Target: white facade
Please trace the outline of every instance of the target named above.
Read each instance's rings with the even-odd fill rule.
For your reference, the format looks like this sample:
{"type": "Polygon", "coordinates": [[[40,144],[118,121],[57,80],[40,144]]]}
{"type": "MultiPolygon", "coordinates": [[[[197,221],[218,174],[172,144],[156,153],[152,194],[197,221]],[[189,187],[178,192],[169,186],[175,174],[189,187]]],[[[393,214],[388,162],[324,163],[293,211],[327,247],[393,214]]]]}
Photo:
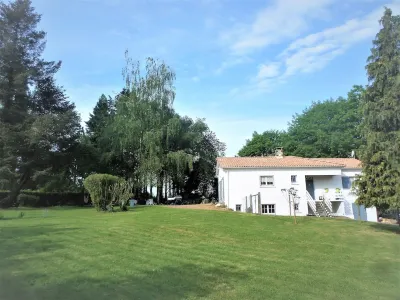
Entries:
{"type": "MultiPolygon", "coordinates": [[[[343,183],[354,181],[355,176],[361,173],[361,169],[343,169],[339,167],[297,167],[253,168],[223,168],[218,166],[217,173],[219,185],[219,202],[234,210],[239,210],[244,212],[252,205],[252,212],[258,213],[258,203],[256,202],[257,196],[251,198],[251,195],[259,195],[261,204],[262,213],[287,216],[293,213],[293,205],[290,207],[288,197],[282,191],[282,189],[296,188],[298,198],[293,202],[296,203],[296,215],[303,216],[311,214],[310,206],[307,200],[310,200],[310,195],[316,201],[320,201],[327,198],[331,204],[332,211],[332,215],[337,216],[344,216],[350,218],[357,218],[357,213],[353,210],[358,208],[353,204],[357,198],[351,191],[348,184],[343,185],[343,183]],[[267,180],[267,184],[261,182],[267,180]]],[[[370,221],[377,221],[377,215],[375,207],[366,209],[362,208],[367,215],[361,218],[370,221]]]]}

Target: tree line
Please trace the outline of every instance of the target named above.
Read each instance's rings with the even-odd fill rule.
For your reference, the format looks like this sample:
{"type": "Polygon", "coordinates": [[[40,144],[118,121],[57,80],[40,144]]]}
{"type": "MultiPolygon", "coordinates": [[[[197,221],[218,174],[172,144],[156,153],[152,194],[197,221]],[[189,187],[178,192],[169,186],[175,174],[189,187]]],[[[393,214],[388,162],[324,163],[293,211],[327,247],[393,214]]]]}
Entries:
{"type": "MultiPolygon", "coordinates": [[[[123,76],[125,85],[115,97],[101,95],[84,129],[74,104],[68,98],[65,90],[55,81],[55,75],[61,67],[61,61],[46,61],[42,55],[46,45],[46,32],[37,29],[41,16],[35,11],[30,0],[15,0],[8,3],[0,3],[0,190],[10,191],[5,199],[0,200],[0,206],[18,205],[18,195],[22,189],[49,191],[82,191],[82,180],[93,173],[104,173],[130,179],[135,197],[155,195],[158,201],[172,194],[199,192],[205,194],[212,192],[217,157],[224,154],[225,146],[208,127],[204,119],[193,119],[178,114],[173,107],[176,92],[174,84],[176,75],[172,69],[162,61],[148,58],[143,65],[131,59],[127,53],[123,76]]],[[[307,157],[348,157],[353,149],[362,162],[363,174],[356,183],[360,203],[370,206],[400,208],[400,74],[400,16],[393,16],[390,9],[386,9],[380,21],[381,28],[374,40],[366,68],[369,82],[367,86],[354,86],[347,96],[314,103],[300,114],[294,116],[286,131],[268,130],[262,133],[255,132],[239,152],[239,156],[259,156],[272,154],[277,147],[284,147],[286,154],[307,157]]]]}
{"type": "Polygon", "coordinates": [[[126,65],[123,71],[125,86],[116,97],[101,96],[87,122],[87,131],[82,127],[80,117],[73,103],[68,98],[64,89],[55,81],[55,75],[61,66],[61,61],[47,61],[42,57],[46,43],[44,31],[37,29],[41,16],[35,11],[30,0],[15,0],[8,3],[0,3],[0,189],[10,191],[7,197],[0,201],[1,206],[18,205],[18,195],[22,189],[47,191],[71,191],[82,190],[82,179],[93,173],[107,173],[129,179],[134,183],[133,189],[136,196],[148,193],[156,195],[158,200],[174,193],[209,192],[214,178],[216,157],[223,154],[225,146],[210,129],[204,119],[193,119],[178,114],[173,107],[175,95],[175,72],[163,62],[150,58],[141,66],[126,55],[126,65]]]}
{"type": "Polygon", "coordinates": [[[351,90],[346,98],[331,99],[324,101],[315,102],[300,114],[295,114],[289,123],[287,131],[272,130],[268,130],[262,133],[254,132],[252,137],[238,152],[238,156],[266,156],[274,154],[275,149],[282,146],[286,155],[290,155],[304,157],[349,157],[352,150],[358,151],[363,141],[361,134],[360,124],[362,119],[361,106],[361,98],[366,89],[362,86],[356,85],[351,90]]]}

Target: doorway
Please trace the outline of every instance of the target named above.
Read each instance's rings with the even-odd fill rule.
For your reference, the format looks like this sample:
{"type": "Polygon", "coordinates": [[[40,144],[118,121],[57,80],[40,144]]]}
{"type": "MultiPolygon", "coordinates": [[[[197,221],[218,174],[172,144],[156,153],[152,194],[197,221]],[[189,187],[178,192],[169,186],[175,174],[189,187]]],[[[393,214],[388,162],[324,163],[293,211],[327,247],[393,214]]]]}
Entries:
{"type": "Polygon", "coordinates": [[[314,185],[313,177],[306,177],[306,189],[307,191],[311,196],[315,201],[314,185]]]}

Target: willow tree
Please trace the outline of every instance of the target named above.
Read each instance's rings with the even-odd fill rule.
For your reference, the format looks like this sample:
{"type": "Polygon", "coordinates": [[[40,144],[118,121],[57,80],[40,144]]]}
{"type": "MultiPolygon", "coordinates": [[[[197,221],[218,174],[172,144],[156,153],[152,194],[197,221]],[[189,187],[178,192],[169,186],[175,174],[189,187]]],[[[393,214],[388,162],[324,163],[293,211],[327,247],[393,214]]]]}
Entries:
{"type": "Polygon", "coordinates": [[[130,162],[136,182],[137,191],[144,189],[155,179],[157,187],[157,201],[161,199],[163,190],[167,190],[167,183],[172,173],[170,169],[175,168],[181,172],[181,165],[190,165],[192,158],[191,154],[178,148],[171,147],[171,140],[178,136],[180,131],[180,125],[173,110],[173,104],[175,96],[175,89],[174,84],[175,74],[164,62],[148,58],[143,69],[139,62],[132,61],[126,52],[126,66],[123,71],[127,92],[116,101],[116,109],[114,121],[111,127],[113,146],[127,157],[130,162]]]}
{"type": "Polygon", "coordinates": [[[376,36],[366,68],[368,73],[369,83],[365,92],[362,105],[363,113],[363,134],[366,141],[366,145],[361,157],[363,168],[362,177],[357,181],[359,202],[368,206],[376,206],[380,208],[400,209],[400,153],[399,149],[400,141],[400,16],[393,16],[391,10],[386,8],[384,15],[380,20],[381,28],[376,36]]]}

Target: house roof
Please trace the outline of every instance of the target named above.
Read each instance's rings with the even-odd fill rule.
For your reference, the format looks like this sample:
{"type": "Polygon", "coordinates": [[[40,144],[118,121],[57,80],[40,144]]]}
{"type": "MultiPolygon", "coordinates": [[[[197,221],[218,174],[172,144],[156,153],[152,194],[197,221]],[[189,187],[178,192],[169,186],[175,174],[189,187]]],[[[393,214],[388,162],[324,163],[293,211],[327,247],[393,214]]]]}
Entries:
{"type": "Polygon", "coordinates": [[[353,158],[315,158],[316,160],[329,162],[331,163],[335,163],[339,164],[344,165],[344,169],[360,169],[362,168],[360,160],[353,158]]]}
{"type": "Polygon", "coordinates": [[[222,168],[291,168],[295,167],[306,168],[360,168],[361,164],[359,160],[352,158],[342,158],[338,159],[326,158],[305,158],[293,156],[275,157],[277,156],[268,156],[266,157],[221,157],[217,158],[217,165],[222,168]]]}

